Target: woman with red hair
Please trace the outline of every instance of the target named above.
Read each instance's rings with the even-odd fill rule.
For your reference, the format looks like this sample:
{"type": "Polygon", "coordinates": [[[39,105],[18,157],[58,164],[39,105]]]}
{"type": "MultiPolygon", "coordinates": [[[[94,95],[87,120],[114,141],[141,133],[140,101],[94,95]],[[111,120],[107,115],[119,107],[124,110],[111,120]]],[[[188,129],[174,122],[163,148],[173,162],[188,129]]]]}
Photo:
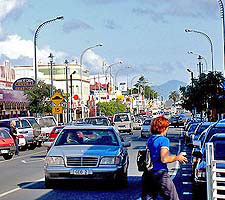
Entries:
{"type": "Polygon", "coordinates": [[[167,136],[167,132],[169,128],[169,120],[161,116],[154,119],[151,124],[151,132],[152,136],[148,139],[147,143],[147,147],[150,151],[151,158],[153,163],[153,168],[149,171],[145,171],[142,176],[142,200],[155,200],[160,193],[164,200],[179,200],[179,198],[175,186],[168,173],[167,163],[171,163],[177,161],[184,163],[188,161],[187,158],[180,154],[177,156],[169,156],[169,148],[170,144],[169,139],[165,136],[167,136]]]}

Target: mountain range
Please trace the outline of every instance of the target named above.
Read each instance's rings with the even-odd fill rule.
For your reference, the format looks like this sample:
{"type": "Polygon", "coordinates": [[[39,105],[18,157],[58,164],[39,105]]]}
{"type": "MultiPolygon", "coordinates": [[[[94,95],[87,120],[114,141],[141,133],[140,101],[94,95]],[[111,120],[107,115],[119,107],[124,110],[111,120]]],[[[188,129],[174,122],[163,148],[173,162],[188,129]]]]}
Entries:
{"type": "Polygon", "coordinates": [[[160,96],[164,96],[162,97],[168,99],[169,94],[173,91],[178,91],[179,93],[179,89],[181,86],[185,86],[188,84],[186,83],[181,81],[175,80],[172,80],[168,81],[160,85],[154,85],[150,87],[157,92],[160,96]]]}

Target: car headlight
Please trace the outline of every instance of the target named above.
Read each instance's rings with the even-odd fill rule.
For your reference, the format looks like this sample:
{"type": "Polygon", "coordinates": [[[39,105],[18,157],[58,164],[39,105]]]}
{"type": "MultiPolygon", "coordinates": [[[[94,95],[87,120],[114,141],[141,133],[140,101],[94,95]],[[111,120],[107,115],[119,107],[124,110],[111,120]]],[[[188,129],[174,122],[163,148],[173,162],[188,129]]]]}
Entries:
{"type": "Polygon", "coordinates": [[[45,162],[46,165],[51,165],[55,166],[64,165],[64,161],[63,157],[56,157],[48,156],[50,157],[46,157],[45,162]]]}
{"type": "Polygon", "coordinates": [[[100,162],[100,165],[116,165],[120,164],[120,162],[121,158],[119,157],[103,157],[100,162]]]}

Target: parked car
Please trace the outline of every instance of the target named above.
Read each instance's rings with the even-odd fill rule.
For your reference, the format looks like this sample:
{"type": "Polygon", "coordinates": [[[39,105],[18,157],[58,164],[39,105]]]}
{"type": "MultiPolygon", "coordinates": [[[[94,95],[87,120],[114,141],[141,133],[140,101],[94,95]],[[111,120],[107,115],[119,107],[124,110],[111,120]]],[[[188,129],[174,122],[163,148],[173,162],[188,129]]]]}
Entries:
{"type": "Polygon", "coordinates": [[[143,122],[141,118],[139,117],[135,117],[133,123],[133,129],[137,130],[141,129],[143,122]]]}
{"type": "Polygon", "coordinates": [[[170,123],[170,126],[177,127],[179,127],[179,123],[178,122],[179,117],[177,116],[173,116],[169,119],[170,123]]]}
{"type": "Polygon", "coordinates": [[[41,128],[41,134],[39,138],[41,138],[42,141],[47,141],[49,136],[49,135],[53,129],[54,127],[58,125],[56,119],[55,120],[54,116],[43,116],[45,117],[41,117],[37,118],[37,121],[41,128]]]}
{"type": "Polygon", "coordinates": [[[12,118],[8,119],[0,120],[0,127],[3,127],[10,128],[10,125],[11,121],[15,121],[16,123],[16,128],[19,139],[19,145],[22,150],[26,150],[27,148],[32,150],[36,148],[37,144],[37,138],[34,134],[34,130],[31,124],[27,119],[17,118],[12,118]],[[25,138],[25,142],[24,144],[24,140],[25,138]]]}
{"type": "Polygon", "coordinates": [[[111,124],[108,118],[106,117],[99,116],[95,117],[91,117],[85,118],[85,119],[84,121],[88,124],[96,125],[101,126],[110,126],[111,124]]]}
{"type": "Polygon", "coordinates": [[[107,180],[117,185],[127,185],[128,181],[128,177],[127,176],[129,160],[127,149],[131,144],[128,142],[122,142],[119,136],[119,132],[114,127],[92,126],[65,126],[53,144],[45,141],[44,146],[51,147],[46,157],[44,169],[45,173],[45,184],[46,188],[54,187],[54,185],[57,181],[68,180],[107,180]]]}
{"type": "Polygon", "coordinates": [[[150,136],[151,134],[150,133],[151,121],[153,120],[149,119],[147,119],[143,122],[141,130],[141,138],[144,138],[145,136],[145,138],[150,136]]]}
{"type": "Polygon", "coordinates": [[[192,123],[189,127],[187,131],[184,132],[184,142],[186,145],[190,145],[191,141],[192,135],[195,131],[198,126],[199,123],[192,123]]]}
{"type": "Polygon", "coordinates": [[[132,121],[130,113],[117,113],[119,114],[115,114],[113,118],[113,123],[116,128],[121,132],[130,132],[128,133],[133,134],[133,121],[132,121]]]}
{"type": "Polygon", "coordinates": [[[3,128],[1,126],[0,131],[0,155],[3,156],[4,159],[7,160],[11,159],[15,153],[16,149],[15,142],[14,144],[14,139],[12,137],[9,133],[9,129],[3,128]]]}

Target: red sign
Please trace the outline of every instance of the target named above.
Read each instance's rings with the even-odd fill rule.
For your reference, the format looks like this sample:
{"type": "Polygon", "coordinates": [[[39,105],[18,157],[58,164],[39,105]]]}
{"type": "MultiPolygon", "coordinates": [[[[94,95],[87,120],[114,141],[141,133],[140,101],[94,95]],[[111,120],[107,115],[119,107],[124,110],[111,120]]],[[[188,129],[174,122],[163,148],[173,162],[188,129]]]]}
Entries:
{"type": "Polygon", "coordinates": [[[74,100],[79,100],[79,96],[77,95],[75,95],[73,96],[74,100]]]}

